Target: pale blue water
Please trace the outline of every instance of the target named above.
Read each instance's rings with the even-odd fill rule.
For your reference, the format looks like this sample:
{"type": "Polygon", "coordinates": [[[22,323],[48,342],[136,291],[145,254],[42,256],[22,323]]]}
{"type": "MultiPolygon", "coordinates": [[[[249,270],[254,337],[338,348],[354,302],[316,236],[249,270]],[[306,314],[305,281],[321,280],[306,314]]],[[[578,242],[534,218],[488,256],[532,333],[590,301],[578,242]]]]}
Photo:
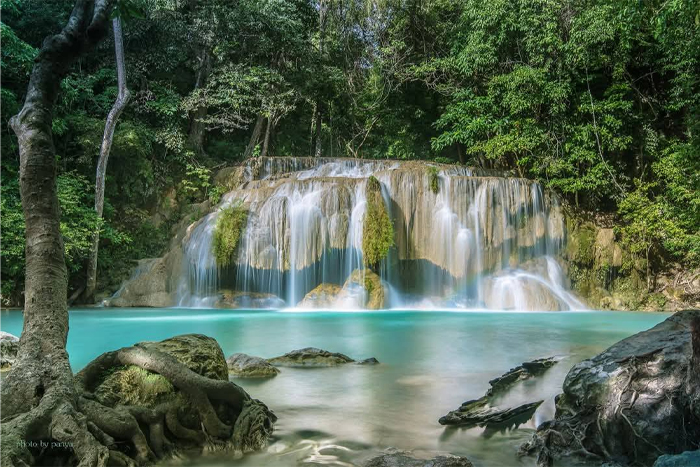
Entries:
{"type": "MultiPolygon", "coordinates": [[[[184,333],[202,333],[216,338],[227,356],[237,351],[268,358],[302,347],[313,346],[346,354],[354,358],[377,357],[381,365],[312,369],[283,369],[276,378],[265,380],[234,380],[254,396],[264,401],[279,415],[275,438],[267,452],[239,460],[223,460],[217,465],[284,466],[321,464],[342,466],[360,465],[366,458],[387,447],[416,450],[418,454],[432,455],[446,452],[467,456],[478,466],[534,465],[534,459],[516,459],[517,446],[529,438],[537,424],[553,416],[553,400],[571,366],[583,359],[595,355],[621,339],[653,326],[668,317],[666,313],[588,312],[542,313],[402,311],[364,312],[297,312],[179,309],[121,309],[97,308],[71,310],[68,349],[73,367],[77,371],[99,354],[144,340],[158,340],[184,333]],[[524,361],[555,355],[563,359],[542,377],[519,384],[501,400],[504,407],[542,399],[546,401],[531,420],[513,431],[491,432],[479,428],[466,430],[445,429],[437,423],[438,418],[467,400],[481,397],[488,387],[488,381],[524,361]]],[[[22,326],[21,311],[3,311],[0,329],[19,336],[22,326]]]]}

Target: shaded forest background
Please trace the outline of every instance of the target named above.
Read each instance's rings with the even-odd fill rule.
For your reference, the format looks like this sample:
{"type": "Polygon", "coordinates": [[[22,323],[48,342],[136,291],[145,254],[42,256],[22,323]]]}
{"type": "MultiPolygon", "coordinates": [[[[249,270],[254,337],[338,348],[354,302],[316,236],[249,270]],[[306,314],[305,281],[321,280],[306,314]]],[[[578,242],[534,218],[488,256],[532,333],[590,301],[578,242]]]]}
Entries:
{"type": "MultiPolygon", "coordinates": [[[[93,231],[101,229],[98,290],[113,291],[139,258],[158,256],[167,244],[175,217],[165,220],[157,214],[167,204],[181,208],[206,199],[216,202],[225,190],[211,181],[216,168],[262,155],[422,159],[508,170],[517,175],[539,180],[580,210],[615,216],[618,238],[637,259],[625,267],[659,271],[676,262],[689,268],[700,266],[700,1],[696,0],[332,0],[121,0],[127,75],[132,98],[116,129],[107,176],[104,220],[94,213],[94,178],[106,117],[118,92],[113,42],[108,40],[75,67],[63,83],[52,126],[59,163],[59,189],[66,254],[72,290],[85,283],[85,269],[93,231]]],[[[63,28],[74,0],[2,0],[2,300],[5,305],[21,303],[24,268],[24,225],[19,196],[17,141],[7,122],[21,107],[35,56],[45,37],[63,28]]]]}

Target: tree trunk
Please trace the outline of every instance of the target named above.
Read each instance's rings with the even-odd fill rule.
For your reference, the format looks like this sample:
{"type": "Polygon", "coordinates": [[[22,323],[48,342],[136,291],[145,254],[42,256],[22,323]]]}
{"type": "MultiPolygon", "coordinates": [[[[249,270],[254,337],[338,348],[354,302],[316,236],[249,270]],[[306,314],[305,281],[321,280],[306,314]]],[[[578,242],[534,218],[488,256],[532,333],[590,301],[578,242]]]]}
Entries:
{"type": "Polygon", "coordinates": [[[255,125],[253,129],[253,133],[246,148],[244,155],[244,159],[250,158],[254,153],[255,148],[258,144],[260,139],[260,135],[262,131],[263,121],[264,123],[264,117],[258,114],[255,125]]]}
{"type": "Polygon", "coordinates": [[[2,385],[2,465],[31,465],[34,460],[26,442],[39,439],[52,439],[69,443],[83,466],[105,465],[109,452],[87,431],[85,419],[77,412],[77,395],[65,345],[68,333],[67,286],[67,271],[64,258],[64,248],[60,231],[60,214],[56,184],[56,157],[52,134],[52,112],[62,79],[76,61],[103,38],[107,30],[113,0],[78,0],[65,27],[60,33],[45,40],[34,64],[23,108],[10,122],[18,138],[20,157],[20,188],[26,228],[26,267],[24,325],[17,359],[2,385]]]}
{"type": "MultiPolygon", "coordinates": [[[[130,98],[130,93],[127,87],[121,22],[120,18],[114,18],[112,22],[114,34],[115,50],[118,84],[118,95],[109,113],[106,121],[102,144],[96,172],[95,197],[95,209],[97,216],[101,219],[103,215],[106,171],[116,126],[119,118],[130,98]]],[[[84,295],[85,301],[94,301],[94,294],[96,285],[97,269],[97,262],[100,236],[98,231],[94,233],[87,271],[87,277],[84,295]]]]}
{"type": "Polygon", "coordinates": [[[264,141],[261,153],[261,157],[266,157],[268,154],[269,145],[272,123],[272,118],[268,117],[267,122],[265,134],[264,141]]]}
{"type": "MultiPolygon", "coordinates": [[[[315,120],[314,125],[315,131],[315,135],[313,139],[314,145],[314,157],[321,157],[322,153],[322,130],[323,106],[321,99],[317,99],[315,113],[315,120]]],[[[319,56],[322,62],[323,60],[326,25],[326,20],[329,0],[320,0],[319,11],[319,56]]]]}
{"type": "MultiPolygon", "coordinates": [[[[190,126],[188,139],[192,147],[197,155],[204,155],[204,147],[205,127],[202,119],[207,116],[208,110],[206,106],[199,106],[190,116],[190,126]]],[[[202,50],[200,58],[200,67],[197,73],[195,85],[195,89],[199,89],[205,86],[211,70],[211,60],[209,51],[205,46],[202,50]]]]}
{"type": "Polygon", "coordinates": [[[314,157],[322,157],[322,134],[321,130],[322,124],[322,114],[320,102],[317,106],[315,125],[315,133],[314,140],[315,144],[314,151],[314,157]]]}

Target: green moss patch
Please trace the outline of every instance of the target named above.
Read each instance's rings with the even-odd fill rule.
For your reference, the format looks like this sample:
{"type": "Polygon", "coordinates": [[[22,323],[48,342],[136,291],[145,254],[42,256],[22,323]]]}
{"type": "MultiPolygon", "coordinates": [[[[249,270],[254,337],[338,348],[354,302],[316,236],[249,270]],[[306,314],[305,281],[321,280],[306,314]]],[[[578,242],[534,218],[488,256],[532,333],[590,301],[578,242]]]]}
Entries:
{"type": "Polygon", "coordinates": [[[174,392],[174,388],[168,379],[158,374],[147,371],[136,366],[121,367],[107,375],[95,392],[97,399],[103,403],[112,406],[119,404],[132,405],[153,405],[163,397],[174,392]]]}
{"type": "Polygon", "coordinates": [[[437,168],[435,167],[431,167],[428,171],[430,179],[429,182],[431,191],[435,194],[437,194],[439,190],[439,172],[437,168]]]}
{"type": "Polygon", "coordinates": [[[374,177],[370,177],[367,186],[367,208],[364,219],[363,228],[363,236],[362,245],[364,262],[366,266],[377,267],[379,262],[387,256],[390,249],[394,244],[394,231],[393,224],[385,207],[383,201],[381,194],[381,186],[378,180],[374,177]]]}
{"type": "Polygon", "coordinates": [[[223,208],[219,214],[215,228],[212,247],[215,258],[218,266],[224,267],[230,265],[235,259],[236,250],[247,225],[247,212],[242,208],[240,203],[226,208],[223,208]]]}

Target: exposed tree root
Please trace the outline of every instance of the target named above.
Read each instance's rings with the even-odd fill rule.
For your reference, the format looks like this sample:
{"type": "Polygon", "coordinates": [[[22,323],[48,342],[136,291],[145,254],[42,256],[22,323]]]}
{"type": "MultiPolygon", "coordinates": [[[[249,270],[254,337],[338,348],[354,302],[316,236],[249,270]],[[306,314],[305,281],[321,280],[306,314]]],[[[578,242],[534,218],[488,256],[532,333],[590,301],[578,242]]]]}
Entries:
{"type": "Polygon", "coordinates": [[[30,410],[2,423],[2,466],[16,466],[35,465],[41,461],[42,450],[33,444],[53,443],[63,449],[68,463],[82,467],[123,466],[142,466],[170,456],[208,451],[230,451],[245,453],[263,447],[272,431],[276,417],[263,403],[252,398],[238,386],[228,381],[211,378],[198,374],[169,354],[157,349],[158,344],[145,343],[101,355],[75,376],[76,404],[52,402],[61,400],[49,392],[43,395],[38,405],[30,410]],[[108,376],[132,366],[145,370],[155,377],[162,376],[172,385],[171,390],[161,395],[149,405],[115,403],[95,392],[108,376]]]}

